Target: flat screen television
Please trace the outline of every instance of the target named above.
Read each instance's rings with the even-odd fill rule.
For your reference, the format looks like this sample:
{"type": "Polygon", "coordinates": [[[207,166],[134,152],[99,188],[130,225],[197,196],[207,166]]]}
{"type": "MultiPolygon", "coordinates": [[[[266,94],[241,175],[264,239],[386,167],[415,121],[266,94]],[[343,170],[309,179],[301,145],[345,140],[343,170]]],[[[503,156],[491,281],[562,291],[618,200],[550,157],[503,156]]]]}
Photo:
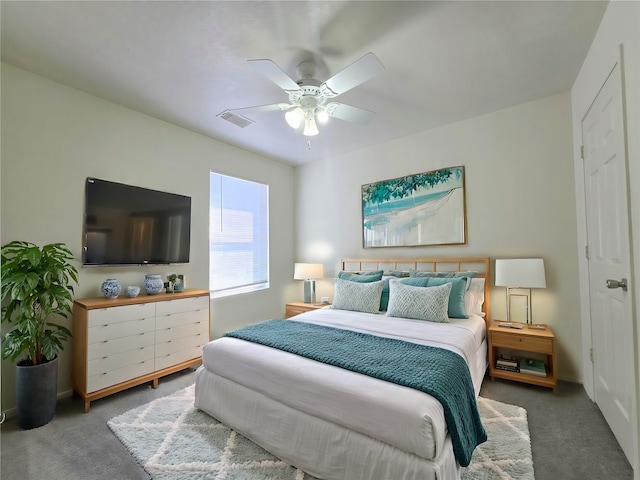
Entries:
{"type": "Polygon", "coordinates": [[[189,263],[190,245],[191,197],[187,196],[164,192],[93,178],[86,178],[85,197],[83,266],[115,265],[172,264],[189,263]]]}

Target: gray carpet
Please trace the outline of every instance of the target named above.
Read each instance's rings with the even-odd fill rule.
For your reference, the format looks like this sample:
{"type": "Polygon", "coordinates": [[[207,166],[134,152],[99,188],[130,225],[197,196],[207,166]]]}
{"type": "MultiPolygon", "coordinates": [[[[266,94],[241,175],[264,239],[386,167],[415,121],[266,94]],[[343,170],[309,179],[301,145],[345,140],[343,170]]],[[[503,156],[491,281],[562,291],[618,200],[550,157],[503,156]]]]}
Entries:
{"type": "MultiPolygon", "coordinates": [[[[153,401],[109,420],[108,425],[115,434],[154,480],[224,479],[229,480],[267,479],[274,480],[318,480],[284,462],[216,420],[194,408],[194,385],[153,401]]],[[[479,398],[479,409],[489,440],[475,449],[470,466],[462,472],[462,480],[534,480],[534,476],[526,414],[523,408],[491,400],[479,398]]]]}
{"type": "MultiPolygon", "coordinates": [[[[157,389],[142,385],[92,403],[90,413],[83,414],[83,401],[77,397],[60,400],[54,420],[46,426],[28,431],[19,430],[13,418],[8,420],[1,426],[0,445],[0,478],[5,479],[41,480],[146,480],[150,478],[107,427],[108,420],[127,411],[191,385],[194,381],[194,373],[190,370],[162,378],[157,389]]],[[[597,407],[589,400],[581,385],[561,381],[556,395],[549,389],[499,380],[495,382],[485,379],[481,392],[482,397],[521,406],[527,410],[536,480],[601,480],[606,479],[633,480],[633,472],[597,407]]]]}

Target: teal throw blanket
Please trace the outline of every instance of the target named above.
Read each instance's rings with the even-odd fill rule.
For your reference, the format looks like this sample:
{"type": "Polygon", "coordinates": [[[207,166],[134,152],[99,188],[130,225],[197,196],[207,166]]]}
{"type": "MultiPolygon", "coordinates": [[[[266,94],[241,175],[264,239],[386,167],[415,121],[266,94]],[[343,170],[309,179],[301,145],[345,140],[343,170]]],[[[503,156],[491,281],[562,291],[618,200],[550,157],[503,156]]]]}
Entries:
{"type": "Polygon", "coordinates": [[[227,333],[226,336],[257,343],[386,381],[416,389],[432,395],[443,405],[448,429],[452,439],[454,453],[459,464],[468,467],[475,447],[488,439],[481,421],[469,369],[464,359],[458,354],[445,349],[411,343],[405,341],[325,326],[289,320],[268,320],[227,333]]]}

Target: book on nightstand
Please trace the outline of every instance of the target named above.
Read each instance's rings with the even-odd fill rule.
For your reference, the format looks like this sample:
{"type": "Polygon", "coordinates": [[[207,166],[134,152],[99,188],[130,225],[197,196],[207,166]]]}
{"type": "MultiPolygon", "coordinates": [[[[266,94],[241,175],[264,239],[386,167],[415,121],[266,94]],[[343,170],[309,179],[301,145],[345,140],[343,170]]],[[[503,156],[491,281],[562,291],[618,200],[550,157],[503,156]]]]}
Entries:
{"type": "Polygon", "coordinates": [[[518,368],[518,363],[516,359],[510,359],[502,357],[501,357],[497,359],[496,364],[496,368],[505,370],[514,371],[518,371],[519,367],[518,368]]]}
{"type": "Polygon", "coordinates": [[[520,361],[520,373],[524,373],[537,376],[543,377],[547,376],[546,370],[544,362],[537,360],[533,360],[522,358],[520,361]]]}
{"type": "Polygon", "coordinates": [[[519,367],[511,367],[498,364],[496,364],[495,368],[498,370],[507,371],[512,372],[519,373],[520,371],[519,367]]]}

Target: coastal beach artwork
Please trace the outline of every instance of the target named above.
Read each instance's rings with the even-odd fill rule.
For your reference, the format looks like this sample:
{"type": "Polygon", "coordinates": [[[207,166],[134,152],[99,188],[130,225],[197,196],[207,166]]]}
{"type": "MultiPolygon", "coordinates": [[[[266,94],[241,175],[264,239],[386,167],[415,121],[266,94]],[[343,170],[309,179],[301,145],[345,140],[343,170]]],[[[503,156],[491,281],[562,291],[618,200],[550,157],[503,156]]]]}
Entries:
{"type": "Polygon", "coordinates": [[[363,248],[462,244],[466,243],[465,178],[463,165],[362,185],[363,248]]]}

